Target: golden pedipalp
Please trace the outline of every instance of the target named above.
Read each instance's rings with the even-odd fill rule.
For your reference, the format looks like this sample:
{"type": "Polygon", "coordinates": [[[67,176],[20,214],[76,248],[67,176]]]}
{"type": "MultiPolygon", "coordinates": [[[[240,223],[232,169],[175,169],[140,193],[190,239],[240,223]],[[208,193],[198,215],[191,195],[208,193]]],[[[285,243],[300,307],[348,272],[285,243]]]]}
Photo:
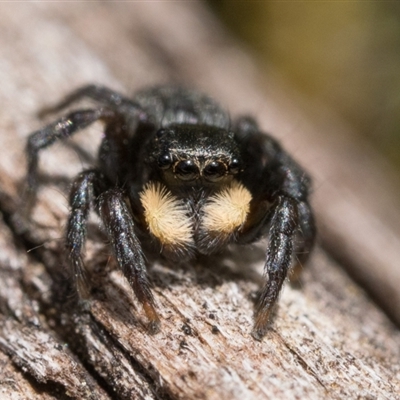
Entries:
{"type": "Polygon", "coordinates": [[[149,230],[152,235],[159,239],[161,243],[165,245],[182,246],[189,246],[193,245],[193,224],[191,218],[187,216],[187,210],[183,202],[171,194],[167,188],[160,183],[150,182],[140,194],[140,198],[144,211],[144,216],[149,230]]]}
{"type": "Polygon", "coordinates": [[[231,185],[210,198],[203,208],[202,228],[206,231],[219,232],[222,234],[228,234],[232,233],[241,227],[245,222],[250,209],[250,202],[252,197],[248,189],[235,180],[231,185]]]}

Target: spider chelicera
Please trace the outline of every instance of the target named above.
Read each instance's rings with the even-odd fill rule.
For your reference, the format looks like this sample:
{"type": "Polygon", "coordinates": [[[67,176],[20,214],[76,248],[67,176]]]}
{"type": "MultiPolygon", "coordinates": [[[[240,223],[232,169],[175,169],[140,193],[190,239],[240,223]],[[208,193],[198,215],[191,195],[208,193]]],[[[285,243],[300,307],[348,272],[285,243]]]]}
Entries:
{"type": "Polygon", "coordinates": [[[89,284],[82,257],[86,235],[86,227],[89,211],[93,206],[102,220],[119,267],[132,287],[150,322],[148,330],[156,332],[160,323],[147,277],[143,248],[149,244],[165,258],[180,261],[190,259],[200,254],[208,255],[219,251],[230,243],[247,244],[267,235],[269,239],[265,264],[265,284],[261,290],[252,337],[259,339],[265,334],[269,317],[296,254],[293,270],[294,275],[308,258],[315,241],[315,226],[313,214],[308,202],[310,178],[273,138],[261,132],[253,117],[242,117],[232,122],[227,113],[209,97],[194,91],[172,86],[151,88],[139,92],[132,100],[102,86],[90,85],[75,91],[50,111],[58,111],[84,98],[90,99],[96,104],[95,108],[77,110],[30,135],[27,144],[28,166],[26,200],[28,206],[33,204],[37,189],[38,156],[40,151],[58,140],[66,138],[99,120],[104,123],[104,138],[101,144],[96,168],[84,171],[74,180],[69,199],[70,210],[66,232],[66,245],[75,288],[81,297],[87,297],[89,284]]]}

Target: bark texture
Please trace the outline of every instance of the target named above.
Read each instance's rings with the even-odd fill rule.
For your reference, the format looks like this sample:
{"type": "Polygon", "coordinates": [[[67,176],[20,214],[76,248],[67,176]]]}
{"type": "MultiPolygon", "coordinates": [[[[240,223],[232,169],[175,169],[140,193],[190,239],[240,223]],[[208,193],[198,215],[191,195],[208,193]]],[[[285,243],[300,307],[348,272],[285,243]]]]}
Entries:
{"type": "Polygon", "coordinates": [[[0,101],[0,285],[0,397],[6,399],[287,399],[400,398],[400,332],[375,302],[379,303],[395,322],[400,323],[400,223],[398,182],[371,148],[347,138],[346,128],[318,106],[298,108],[299,99],[276,85],[273,79],[261,80],[250,58],[232,41],[200,2],[158,2],[118,3],[100,2],[74,3],[4,3],[0,5],[0,101]],[[91,220],[86,256],[93,288],[91,299],[84,310],[77,309],[69,290],[62,236],[68,210],[66,202],[70,178],[94,161],[101,136],[101,125],[96,125],[66,143],[43,152],[41,160],[42,184],[29,231],[19,235],[11,217],[18,205],[18,189],[25,172],[24,148],[27,135],[47,122],[37,118],[37,111],[56,102],[73,89],[88,83],[100,83],[129,94],[139,87],[173,81],[195,86],[208,93],[227,106],[233,116],[245,113],[254,115],[266,131],[273,132],[315,178],[314,202],[319,223],[320,244],[304,274],[300,289],[285,285],[273,325],[262,343],[251,338],[255,294],[261,283],[265,243],[198,262],[178,269],[155,263],[149,273],[162,323],[162,332],[153,336],[147,334],[145,316],[120,273],[115,268],[96,217],[91,220]],[[342,267],[362,285],[357,287],[342,267]]]}

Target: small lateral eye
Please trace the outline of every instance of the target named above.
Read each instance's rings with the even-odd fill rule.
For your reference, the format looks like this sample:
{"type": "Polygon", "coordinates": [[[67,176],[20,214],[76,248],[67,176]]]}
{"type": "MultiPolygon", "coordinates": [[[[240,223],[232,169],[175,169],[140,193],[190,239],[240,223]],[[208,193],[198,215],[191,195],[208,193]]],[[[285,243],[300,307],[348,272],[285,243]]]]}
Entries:
{"type": "Polygon", "coordinates": [[[214,182],[218,181],[223,178],[227,171],[226,166],[224,163],[216,161],[212,161],[206,165],[203,171],[203,173],[206,179],[210,181],[214,182]]]}
{"type": "Polygon", "coordinates": [[[158,159],[157,163],[160,168],[164,170],[170,168],[170,167],[172,164],[172,159],[170,154],[169,153],[165,153],[161,155],[160,155],[158,159]]]}
{"type": "Polygon", "coordinates": [[[229,166],[229,170],[231,174],[235,174],[239,173],[240,169],[240,163],[239,159],[235,158],[233,158],[229,166]]]}
{"type": "Polygon", "coordinates": [[[183,160],[177,163],[175,167],[175,174],[178,178],[182,180],[187,181],[193,180],[197,178],[199,174],[199,171],[197,167],[193,161],[188,159],[189,160],[183,160]]]}
{"type": "Polygon", "coordinates": [[[159,129],[156,133],[156,137],[159,138],[160,138],[165,135],[168,131],[168,129],[163,128],[159,129]]]}

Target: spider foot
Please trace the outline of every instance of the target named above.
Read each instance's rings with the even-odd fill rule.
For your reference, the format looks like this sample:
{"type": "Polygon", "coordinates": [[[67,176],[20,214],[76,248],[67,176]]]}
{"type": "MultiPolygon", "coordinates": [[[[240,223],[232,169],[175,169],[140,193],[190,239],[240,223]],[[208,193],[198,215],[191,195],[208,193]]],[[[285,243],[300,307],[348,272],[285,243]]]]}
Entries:
{"type": "Polygon", "coordinates": [[[255,322],[254,327],[251,334],[254,339],[259,341],[263,340],[262,339],[265,335],[268,329],[271,311],[271,308],[266,308],[268,309],[263,309],[259,311],[258,311],[255,322]]]}
{"type": "Polygon", "coordinates": [[[301,287],[302,279],[301,275],[303,270],[303,265],[299,263],[296,263],[290,271],[289,274],[289,280],[292,287],[297,289],[301,287]]]}
{"type": "Polygon", "coordinates": [[[155,334],[159,332],[161,323],[158,315],[154,307],[154,305],[147,301],[143,303],[143,308],[147,317],[149,321],[147,329],[150,334],[155,334]]]}

